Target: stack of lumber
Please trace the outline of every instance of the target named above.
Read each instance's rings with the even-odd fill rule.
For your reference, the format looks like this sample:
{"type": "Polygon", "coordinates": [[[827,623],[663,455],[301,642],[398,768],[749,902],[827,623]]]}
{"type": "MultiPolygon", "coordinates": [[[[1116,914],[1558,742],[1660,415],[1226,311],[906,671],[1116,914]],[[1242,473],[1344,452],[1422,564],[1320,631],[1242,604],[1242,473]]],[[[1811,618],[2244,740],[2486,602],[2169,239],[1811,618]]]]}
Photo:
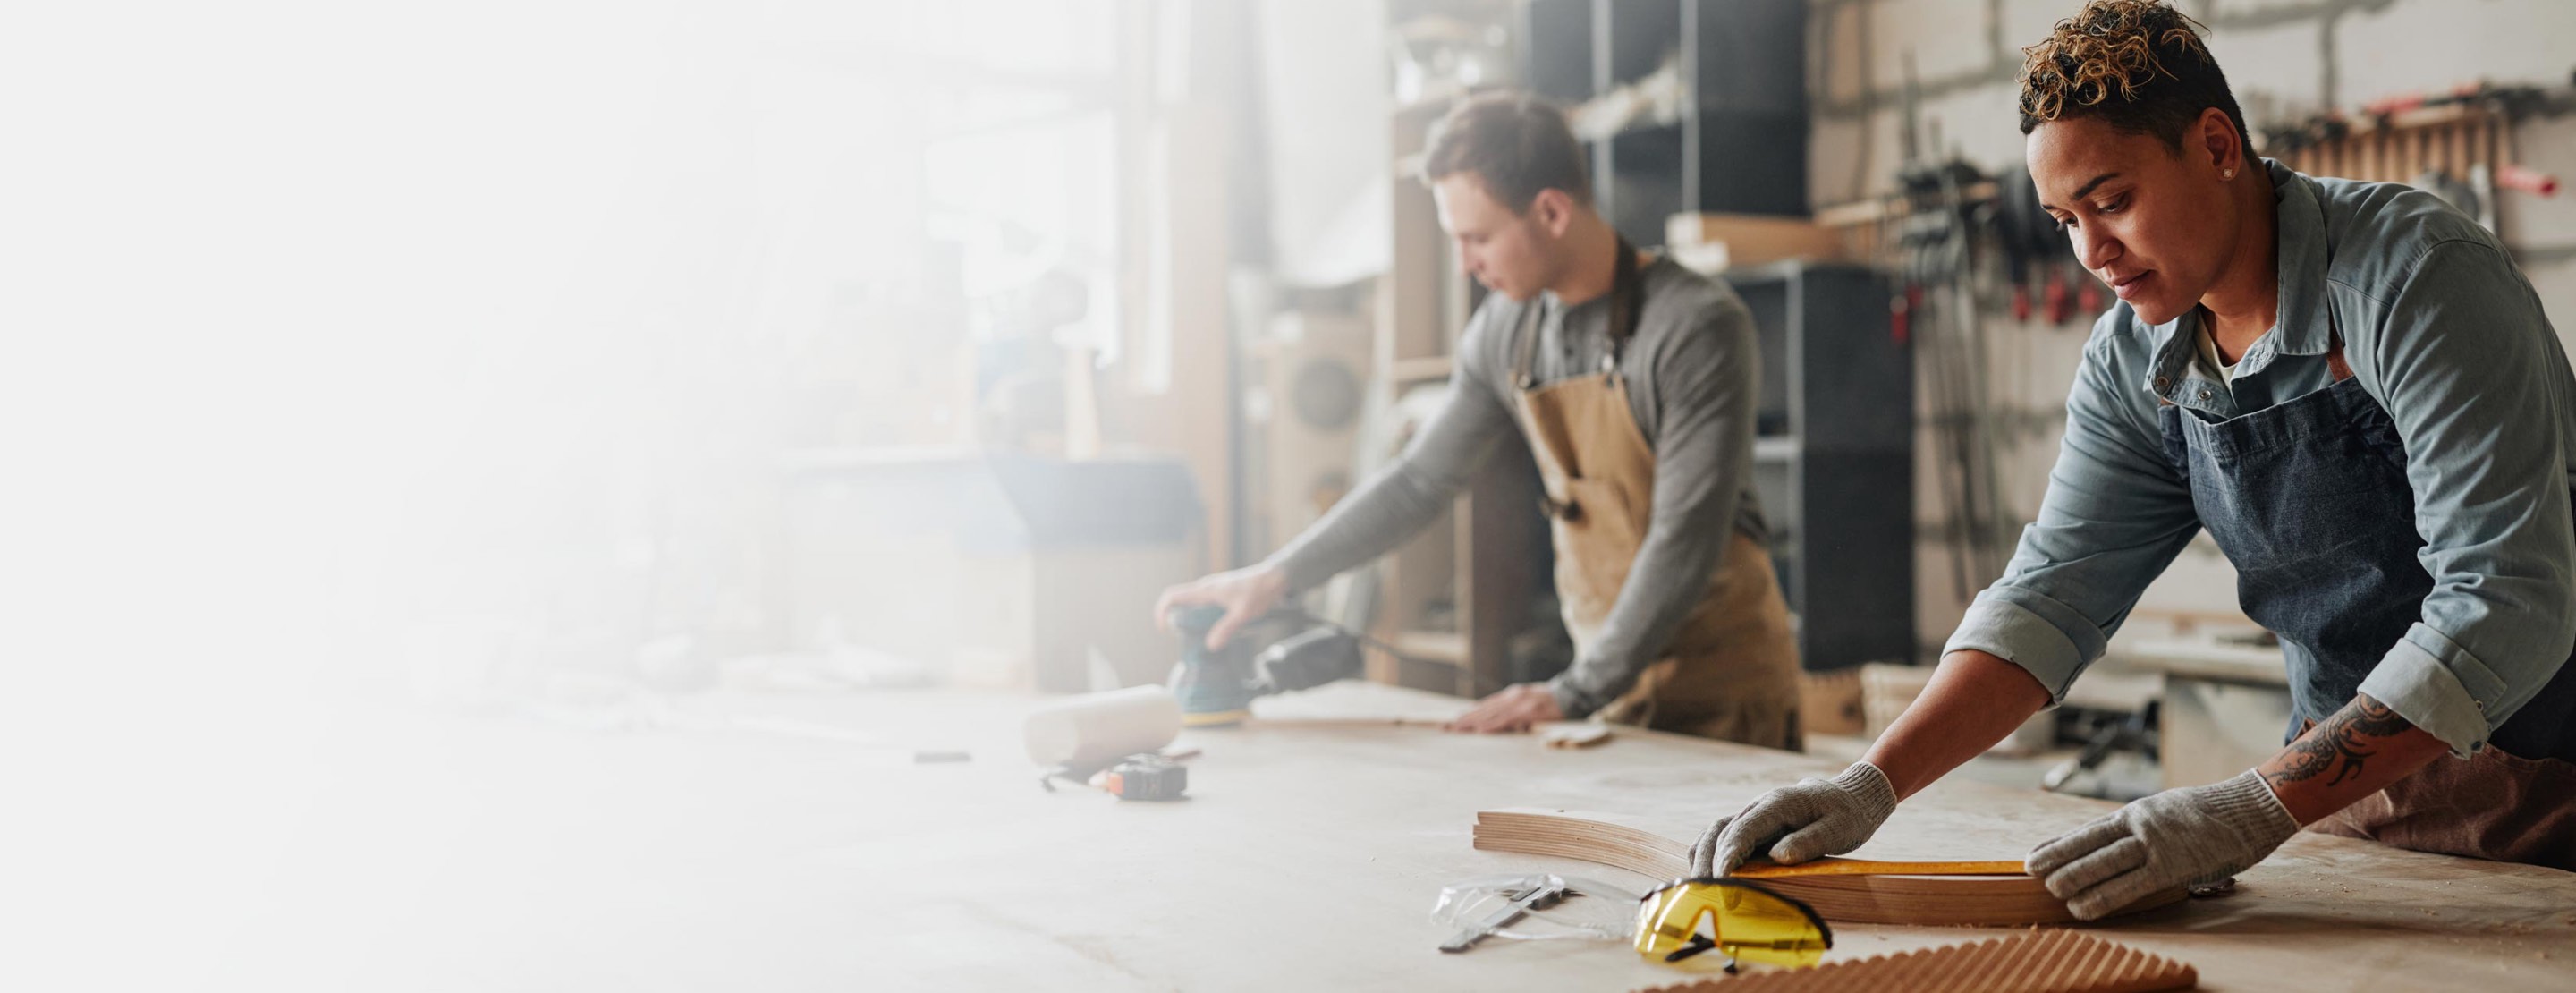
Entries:
{"type": "MultiPolygon", "coordinates": [[[[1819,872],[1803,868],[1795,875],[1743,874],[1765,888],[1805,902],[1829,922],[1914,925],[2009,926],[2070,923],[2076,920],[2062,901],[2047,892],[2039,879],[2025,875],[1905,875],[1819,872]]],[[[1576,859],[1620,868],[1657,880],[1679,879],[1688,872],[1688,844],[1601,816],[1526,809],[1479,811],[1473,833],[1475,849],[1576,859]]],[[[2136,912],[2180,900],[2185,893],[2178,888],[2135,903],[2119,913],[2136,912]]]]}

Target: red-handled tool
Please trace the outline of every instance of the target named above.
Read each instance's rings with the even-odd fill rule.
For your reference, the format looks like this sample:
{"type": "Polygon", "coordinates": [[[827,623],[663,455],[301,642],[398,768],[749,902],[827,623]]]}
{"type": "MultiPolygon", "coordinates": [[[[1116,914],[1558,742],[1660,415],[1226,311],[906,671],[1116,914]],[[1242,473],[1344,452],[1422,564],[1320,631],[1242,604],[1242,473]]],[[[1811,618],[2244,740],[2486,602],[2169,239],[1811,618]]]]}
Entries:
{"type": "Polygon", "coordinates": [[[2498,187],[2517,190],[2545,197],[2554,196],[2560,186],[2557,177],[2518,165],[2505,165],[2496,170],[2494,182],[2498,187]]]}

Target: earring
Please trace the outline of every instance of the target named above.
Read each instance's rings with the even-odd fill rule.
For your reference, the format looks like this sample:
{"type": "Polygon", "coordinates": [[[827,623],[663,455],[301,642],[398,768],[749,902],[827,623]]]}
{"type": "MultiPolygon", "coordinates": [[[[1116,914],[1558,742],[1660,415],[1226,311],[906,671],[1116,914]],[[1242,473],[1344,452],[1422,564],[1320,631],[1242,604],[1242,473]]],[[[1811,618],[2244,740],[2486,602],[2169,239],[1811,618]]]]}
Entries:
{"type": "Polygon", "coordinates": [[[2232,181],[2236,171],[2232,169],[2222,170],[2222,181],[2232,181]]]}

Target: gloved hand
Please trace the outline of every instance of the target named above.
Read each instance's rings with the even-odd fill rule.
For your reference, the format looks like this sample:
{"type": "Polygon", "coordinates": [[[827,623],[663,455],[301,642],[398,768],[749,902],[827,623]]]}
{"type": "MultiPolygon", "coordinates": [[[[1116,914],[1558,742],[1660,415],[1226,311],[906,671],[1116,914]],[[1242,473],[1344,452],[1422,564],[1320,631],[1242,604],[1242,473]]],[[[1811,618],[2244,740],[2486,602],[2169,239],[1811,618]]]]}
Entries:
{"type": "Polygon", "coordinates": [[[1858,762],[1833,779],[1810,778],[1764,794],[1734,816],[1718,819],[1695,843],[1690,854],[1693,877],[1727,875],[1750,858],[1765,854],[1785,865],[1852,851],[1867,841],[1894,811],[1897,799],[1887,776],[1871,763],[1858,762]]]}
{"type": "Polygon", "coordinates": [[[2096,919],[2155,893],[2176,887],[2204,885],[2221,881],[2262,860],[2300,828],[2259,773],[2251,770],[2217,784],[2168,790],[2145,797],[2035,849],[2027,860],[2028,872],[2043,879],[2050,893],[2068,901],[2069,910],[2080,919],[2096,919]]]}

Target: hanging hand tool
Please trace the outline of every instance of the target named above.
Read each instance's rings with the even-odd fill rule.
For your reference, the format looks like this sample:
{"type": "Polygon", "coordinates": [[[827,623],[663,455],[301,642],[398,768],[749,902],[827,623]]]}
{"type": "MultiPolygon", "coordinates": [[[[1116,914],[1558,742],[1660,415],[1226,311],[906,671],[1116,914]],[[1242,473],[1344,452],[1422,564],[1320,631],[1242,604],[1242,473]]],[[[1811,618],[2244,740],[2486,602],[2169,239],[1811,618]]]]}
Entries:
{"type": "Polygon", "coordinates": [[[2006,256],[2008,276],[2012,285],[2011,309],[2016,321],[2028,321],[2033,314],[2032,282],[2042,283],[2042,294],[2059,261],[2067,254],[2067,243],[2058,226],[2041,205],[2035,185],[2025,170],[2015,169],[1998,178],[1997,234],[2006,256]]]}
{"type": "Polygon", "coordinates": [[[2494,183],[2497,187],[2531,193],[2540,196],[2554,196],[2560,184],[2556,177],[2518,165],[2509,164],[2496,169],[2494,183]]]}

